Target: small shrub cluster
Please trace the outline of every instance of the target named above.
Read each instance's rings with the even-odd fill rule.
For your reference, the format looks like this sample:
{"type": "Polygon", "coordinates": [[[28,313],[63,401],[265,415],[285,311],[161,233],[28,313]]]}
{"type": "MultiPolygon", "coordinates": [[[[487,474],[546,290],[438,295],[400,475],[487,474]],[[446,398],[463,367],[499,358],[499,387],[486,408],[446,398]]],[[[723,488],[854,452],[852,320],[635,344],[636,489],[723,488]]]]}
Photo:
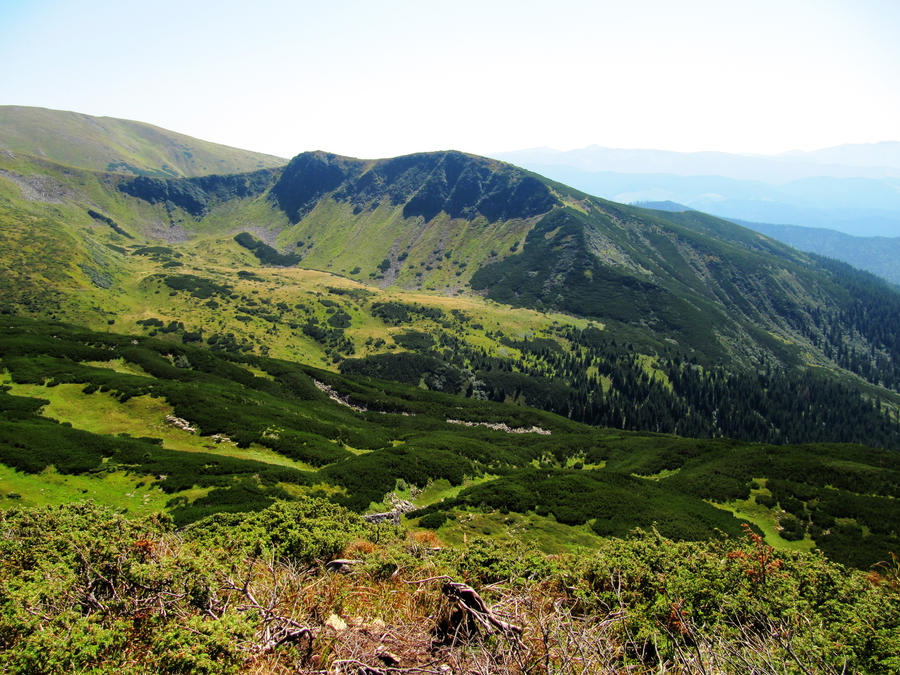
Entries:
{"type": "Polygon", "coordinates": [[[135,238],[129,233],[123,229],[112,219],[105,215],[91,209],[87,210],[87,214],[96,220],[106,223],[115,232],[129,239],[135,238]]]}
{"type": "Polygon", "coordinates": [[[407,303],[396,301],[374,303],[371,307],[371,315],[390,325],[398,325],[410,322],[414,320],[429,319],[439,322],[445,315],[442,309],[424,306],[417,303],[407,303]]]}
{"type": "Polygon", "coordinates": [[[263,265],[289,267],[297,264],[303,258],[295,254],[282,254],[267,244],[255,238],[248,233],[244,232],[234,236],[234,240],[243,247],[251,251],[260,261],[263,265]]]}
{"type": "Polygon", "coordinates": [[[211,280],[193,275],[184,274],[184,275],[167,276],[163,278],[164,284],[174,291],[184,291],[196,298],[203,299],[207,299],[217,296],[225,296],[230,295],[232,288],[226,284],[220,284],[211,280]]]}

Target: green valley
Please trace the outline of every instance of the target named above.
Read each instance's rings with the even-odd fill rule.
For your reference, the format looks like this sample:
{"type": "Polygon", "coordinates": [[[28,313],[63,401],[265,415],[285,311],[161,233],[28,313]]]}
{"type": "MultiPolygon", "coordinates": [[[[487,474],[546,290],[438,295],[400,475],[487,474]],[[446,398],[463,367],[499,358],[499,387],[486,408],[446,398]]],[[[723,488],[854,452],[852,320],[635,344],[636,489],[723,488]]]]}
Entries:
{"type": "MultiPolygon", "coordinates": [[[[209,350],[203,358],[243,360],[242,371],[267,381],[274,377],[252,361],[271,357],[355,378],[390,380],[428,391],[465,397],[465,405],[481,410],[495,404],[530,406],[600,429],[628,430],[751,443],[851,443],[900,450],[896,323],[900,305],[897,293],[866,274],[794,251],[739,226],[697,213],[663,213],[605,202],[502,163],[456,152],[420,154],[386,160],[357,160],[318,152],[301,154],[282,167],[261,157],[158,132],[175,143],[212,152],[207,164],[175,166],[146,151],[142,172],[101,169],[89,159],[121,146],[125,133],[148,135],[134,124],[107,120],[79,138],[91,151],[65,144],[90,117],[6,107],[0,142],[9,149],[0,160],[0,218],[3,224],[0,310],[7,316],[66,322],[108,334],[129,334],[171,350],[209,350]],[[55,143],[22,152],[39,127],[55,143]],[[208,173],[219,160],[253,171],[242,173],[208,173]]],[[[127,370],[130,411],[95,408],[97,422],[80,412],[75,383],[102,387],[106,377],[63,380],[44,412],[69,409],[67,421],[82,420],[83,431],[159,438],[161,413],[138,361],[103,353],[98,360],[127,370]]],[[[290,467],[296,461],[297,480],[340,486],[311,471],[340,458],[329,445],[321,456],[282,456],[256,433],[209,429],[204,434],[252,435],[242,450],[165,445],[170,450],[202,452],[290,467]]],[[[748,498],[750,480],[780,477],[770,469],[745,476],[716,497],[721,503],[748,498]]],[[[344,495],[357,510],[379,501],[394,484],[387,478],[372,493],[344,495]]],[[[581,452],[558,457],[561,485],[568,485],[567,466],[597,449],[585,439],[581,452]]],[[[41,387],[52,372],[30,379],[9,367],[13,387],[41,387]]],[[[198,422],[169,400],[174,416],[198,422]]],[[[467,464],[454,460],[456,476],[467,475],[467,464]]],[[[587,465],[616,467],[599,455],[587,465]]],[[[528,462],[519,456],[509,468],[526,469],[528,462]]],[[[606,489],[592,483],[581,490],[595,494],[606,489]]],[[[682,471],[671,457],[662,469],[682,471]]],[[[673,475],[660,481],[661,486],[683,480],[673,475]]],[[[810,525],[808,512],[790,512],[810,525]]],[[[425,472],[431,482],[449,477],[425,472]]],[[[473,500],[465,490],[453,499],[473,500]]],[[[400,462],[387,451],[385,464],[400,462]]]]}
{"type": "MultiPolygon", "coordinates": [[[[725,440],[704,440],[595,428],[521,406],[450,396],[407,385],[343,376],[309,366],[237,352],[218,351],[152,338],[136,338],[20,319],[2,319],[4,441],[0,447],[0,462],[34,479],[17,478],[15,489],[4,488],[5,502],[54,503],[43,482],[48,470],[60,476],[83,476],[139,496],[129,506],[141,513],[150,501],[158,508],[162,494],[177,523],[187,523],[214,512],[251,510],[304,494],[325,495],[359,512],[375,507],[402,483],[423,494],[421,517],[442,514],[438,527],[453,530],[463,514],[484,509],[552,517],[562,528],[586,525],[598,536],[626,536],[633,528],[655,528],[666,537],[694,540],[712,537],[716,531],[740,536],[739,522],[728,512],[736,499],[766,507],[754,513],[774,545],[807,536],[836,559],[865,567],[885,558],[896,546],[900,457],[895,452],[832,444],[774,446],[725,440]]],[[[61,490],[59,502],[69,501],[72,492],[61,490]]],[[[120,495],[112,503],[128,504],[120,495]]]]}
{"type": "Polygon", "coordinates": [[[39,109],[0,106],[0,595],[0,650],[16,670],[172,672],[432,672],[437,662],[492,673],[520,658],[517,672],[690,672],[705,660],[712,672],[842,672],[891,672],[896,665],[897,573],[893,566],[900,542],[900,293],[868,274],[795,250],[732,223],[698,213],[665,213],[604,201],[502,162],[451,151],[366,161],[314,151],[286,160],[211,144],[140,123],[39,109]],[[486,608],[470,613],[476,587],[528,625],[516,632],[486,608]]]}

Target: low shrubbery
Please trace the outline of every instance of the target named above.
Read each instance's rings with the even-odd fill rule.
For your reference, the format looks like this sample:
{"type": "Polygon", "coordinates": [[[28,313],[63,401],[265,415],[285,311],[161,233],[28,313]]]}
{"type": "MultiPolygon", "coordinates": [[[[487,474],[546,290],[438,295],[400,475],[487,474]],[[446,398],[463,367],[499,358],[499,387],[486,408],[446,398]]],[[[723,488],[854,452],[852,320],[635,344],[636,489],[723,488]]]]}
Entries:
{"type": "Polygon", "coordinates": [[[542,469],[529,468],[464,490],[453,500],[435,505],[424,511],[437,512],[454,507],[480,507],[501,512],[536,513],[540,515],[552,515],[556,521],[569,525],[589,524],[596,533],[605,536],[626,536],[634,527],[655,528],[664,536],[680,540],[706,540],[721,532],[736,536],[740,533],[739,522],[728,513],[659,485],[627,475],[597,471],[542,469]]]}
{"type": "MultiPolygon", "coordinates": [[[[596,534],[623,536],[635,527],[653,527],[672,539],[706,539],[719,530],[736,534],[739,520],[707,503],[749,499],[763,478],[772,496],[756,489],[755,502],[771,510],[757,515],[790,539],[810,538],[833,559],[866,569],[900,549],[897,501],[900,461],[896,453],[849,445],[758,445],[723,439],[687,439],[669,435],[592,428],[558,416],[505,403],[450,396],[415,386],[423,374],[410,366],[412,386],[338,374],[295,363],[141,337],[94,333],[65,326],[0,316],[0,365],[16,385],[29,385],[30,399],[0,391],[0,463],[35,475],[52,466],[62,474],[100,475],[121,471],[147,477],[171,497],[167,508],[180,525],[219,512],[259,511],[305,486],[322,484],[335,501],[358,511],[381,502],[399,478],[419,488],[442,478],[455,487],[476,479],[456,497],[461,508],[535,513],[571,525],[588,525],[596,534]],[[42,416],[42,396],[90,406],[92,396],[104,396],[106,405],[118,406],[146,396],[159,399],[204,438],[199,452],[182,452],[162,445],[152,429],[129,436],[96,434],[42,416]],[[258,461],[269,450],[304,464],[301,471],[286,460],[258,461]],[[128,374],[103,365],[118,361],[141,367],[128,374]],[[77,385],[60,392],[52,387],[66,383],[77,385]],[[233,455],[244,448],[253,459],[233,455]]],[[[449,501],[430,510],[447,513],[456,502],[449,501]]],[[[530,346],[551,353],[550,346],[532,339],[530,346]]],[[[429,356],[405,351],[412,363],[429,356]]],[[[132,403],[159,407],[146,398],[132,403]]],[[[77,412],[66,419],[78,427],[77,412]]],[[[424,333],[412,333],[414,341],[424,340],[424,333]]],[[[436,373],[424,373],[426,384],[436,373]]]]}
{"type": "Polygon", "coordinates": [[[400,325],[418,319],[440,320],[445,316],[443,311],[439,308],[429,307],[415,303],[407,303],[397,301],[377,302],[371,306],[371,315],[390,325],[400,325]]]}
{"type": "Polygon", "coordinates": [[[634,532],[626,539],[603,539],[598,550],[549,557],[520,544],[476,539],[455,548],[442,547],[434,537],[407,534],[389,526],[373,526],[325,500],[307,498],[291,504],[278,503],[255,514],[219,514],[179,531],[167,517],[127,518],[110,509],[89,503],[0,511],[0,659],[11,672],[200,673],[261,672],[382,672],[387,651],[406,669],[427,669],[444,663],[455,672],[660,672],[894,673],[900,665],[900,579],[895,568],[867,574],[848,570],[816,554],[776,553],[756,536],[676,543],[653,533],[634,532]],[[448,599],[449,580],[481,597],[502,628],[488,635],[461,601],[448,599]],[[353,560],[328,567],[324,564],[338,556],[353,560]]]}
{"type": "Polygon", "coordinates": [[[259,260],[263,265],[276,266],[294,266],[303,258],[296,254],[282,254],[264,242],[256,239],[248,233],[244,232],[234,236],[234,240],[243,247],[251,251],[259,260]]]}

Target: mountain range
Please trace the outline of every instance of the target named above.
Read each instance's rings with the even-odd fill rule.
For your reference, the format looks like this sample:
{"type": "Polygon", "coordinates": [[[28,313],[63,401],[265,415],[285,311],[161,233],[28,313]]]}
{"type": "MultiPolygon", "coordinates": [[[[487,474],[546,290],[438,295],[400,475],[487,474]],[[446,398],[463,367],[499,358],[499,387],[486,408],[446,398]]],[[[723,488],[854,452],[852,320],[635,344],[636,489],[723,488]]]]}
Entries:
{"type": "MultiPolygon", "coordinates": [[[[301,153],[288,161],[210,144],[135,123],[54,111],[0,108],[0,313],[4,317],[2,410],[14,441],[1,446],[3,464],[39,477],[52,463],[80,477],[103,463],[141,474],[171,474],[165,507],[185,522],[217,510],[253,510],[316,489],[361,512],[377,502],[400,478],[419,487],[445,480],[443,513],[485,507],[535,513],[605,533],[613,525],[573,505],[579,490],[602,492],[602,481],[646,487],[645,480],[665,482],[642,526],[688,495],[677,513],[702,516],[707,537],[719,521],[704,499],[749,520],[778,545],[830,546],[836,557],[866,565],[895,541],[870,513],[892,513],[895,453],[900,445],[900,293],[883,281],[839,262],[804,253],[741,225],[696,211],[664,211],[611,202],[504,162],[450,150],[366,161],[319,151],[301,153]],[[841,466],[869,487],[858,495],[843,481],[841,466]],[[850,542],[860,540],[868,527],[866,554],[854,559],[850,542]]],[[[35,496],[44,484],[8,471],[35,496]]]]}
{"type": "Polygon", "coordinates": [[[682,153],[652,150],[619,150],[594,146],[565,152],[543,149],[526,150],[495,154],[498,158],[515,163],[590,193],[619,201],[675,201],[691,208],[731,219],[832,229],[856,236],[900,236],[900,143],[886,142],[877,144],[840,146],[813,152],[797,152],[771,156],[718,153],[682,153]]]}
{"type": "MultiPolygon", "coordinates": [[[[828,229],[754,222],[737,219],[729,220],[801,250],[848,263],[855,267],[872,273],[896,285],[900,285],[900,266],[896,265],[900,257],[900,237],[866,237],[854,236],[828,229]]],[[[633,205],[642,207],[671,212],[693,211],[689,206],[670,201],[638,201],[633,205]]]]}
{"type": "MultiPolygon", "coordinates": [[[[830,322],[842,316],[857,316],[850,308],[869,299],[852,295],[839,270],[734,224],[701,214],[662,214],[602,200],[504,163],[455,152],[427,153],[385,160],[355,160],[319,152],[300,154],[283,167],[259,169],[249,173],[162,177],[97,170],[93,152],[78,167],[68,151],[51,156],[52,147],[65,147],[73,125],[88,124],[86,116],[56,113],[60,120],[57,135],[43,129],[41,157],[8,150],[3,159],[3,189],[5,208],[26,211],[46,228],[40,241],[28,247],[17,236],[33,237],[35,230],[8,229],[7,247],[12,246],[18,259],[6,278],[17,278],[4,296],[15,307],[36,291],[105,297],[93,303],[95,324],[123,297],[115,279],[133,275],[134,251],[122,252],[105,244],[183,244],[189,250],[210,253],[241,232],[278,251],[282,261],[335,273],[384,288],[481,295],[508,305],[556,311],[620,326],[645,346],[671,345],[713,364],[734,361],[748,365],[766,358],[782,364],[818,364],[827,367],[841,351],[873,355],[885,352],[894,382],[893,338],[881,336],[880,327],[852,321],[836,332],[830,322]],[[70,253],[62,261],[49,254],[46,247],[65,245],[70,253]]],[[[17,148],[36,128],[18,124],[17,132],[0,134],[0,146],[17,148]]],[[[231,240],[226,250],[214,251],[220,261],[252,251],[231,240]]],[[[59,303],[62,316],[89,312],[84,303],[59,303]]],[[[228,151],[238,164],[261,162],[260,156],[228,151]]],[[[121,162],[135,154],[126,155],[111,141],[101,144],[104,153],[120,153],[121,162]]],[[[166,147],[198,147],[173,134],[166,147]]],[[[116,162],[116,154],[103,155],[107,169],[116,162]]],[[[117,130],[135,128],[128,123],[106,125],[117,130]]]]}

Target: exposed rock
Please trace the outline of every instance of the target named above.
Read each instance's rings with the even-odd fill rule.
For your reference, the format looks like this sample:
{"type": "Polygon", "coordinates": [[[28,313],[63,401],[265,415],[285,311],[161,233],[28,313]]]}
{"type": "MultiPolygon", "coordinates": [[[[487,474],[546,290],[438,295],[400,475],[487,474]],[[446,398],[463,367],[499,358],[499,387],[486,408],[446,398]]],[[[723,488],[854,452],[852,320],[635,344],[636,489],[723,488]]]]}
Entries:
{"type": "Polygon", "coordinates": [[[528,427],[519,427],[513,428],[504,423],[475,422],[451,419],[447,419],[447,423],[457,424],[471,427],[478,426],[483,426],[491,429],[513,434],[517,434],[534,433],[542,435],[551,435],[551,431],[536,426],[528,427]]]}
{"type": "Polygon", "coordinates": [[[392,512],[408,513],[418,508],[411,502],[401,498],[392,492],[388,495],[388,500],[392,507],[392,512]]]}
{"type": "Polygon", "coordinates": [[[354,565],[362,563],[362,560],[348,559],[334,559],[325,564],[325,568],[327,571],[345,574],[349,573],[354,565]]]}
{"type": "Polygon", "coordinates": [[[335,614],[331,614],[324,623],[328,626],[332,628],[336,631],[341,632],[347,630],[348,626],[346,622],[342,618],[335,614]]]}
{"type": "Polygon", "coordinates": [[[368,412],[367,408],[355,404],[350,401],[349,397],[342,396],[330,386],[316,380],[313,380],[315,386],[320,390],[327,394],[330,399],[339,404],[358,412],[368,412]]]}
{"type": "Polygon", "coordinates": [[[395,493],[391,492],[385,499],[393,507],[390,511],[365,515],[362,517],[365,521],[374,523],[390,521],[395,524],[399,524],[403,514],[413,511],[417,508],[412,502],[398,497],[395,493]]]}
{"type": "Polygon", "coordinates": [[[23,198],[29,201],[59,204],[74,200],[77,195],[69,186],[48,176],[38,174],[27,176],[18,173],[0,169],[0,175],[15,183],[20,190],[23,198]]]}
{"type": "Polygon", "coordinates": [[[197,428],[193,426],[186,420],[173,415],[167,415],[165,419],[166,423],[177,428],[192,434],[197,433],[197,428]]]}
{"type": "Polygon", "coordinates": [[[387,512],[384,512],[364,515],[362,516],[365,521],[372,523],[377,523],[389,521],[396,525],[400,524],[401,514],[400,512],[391,511],[387,512]]]}

